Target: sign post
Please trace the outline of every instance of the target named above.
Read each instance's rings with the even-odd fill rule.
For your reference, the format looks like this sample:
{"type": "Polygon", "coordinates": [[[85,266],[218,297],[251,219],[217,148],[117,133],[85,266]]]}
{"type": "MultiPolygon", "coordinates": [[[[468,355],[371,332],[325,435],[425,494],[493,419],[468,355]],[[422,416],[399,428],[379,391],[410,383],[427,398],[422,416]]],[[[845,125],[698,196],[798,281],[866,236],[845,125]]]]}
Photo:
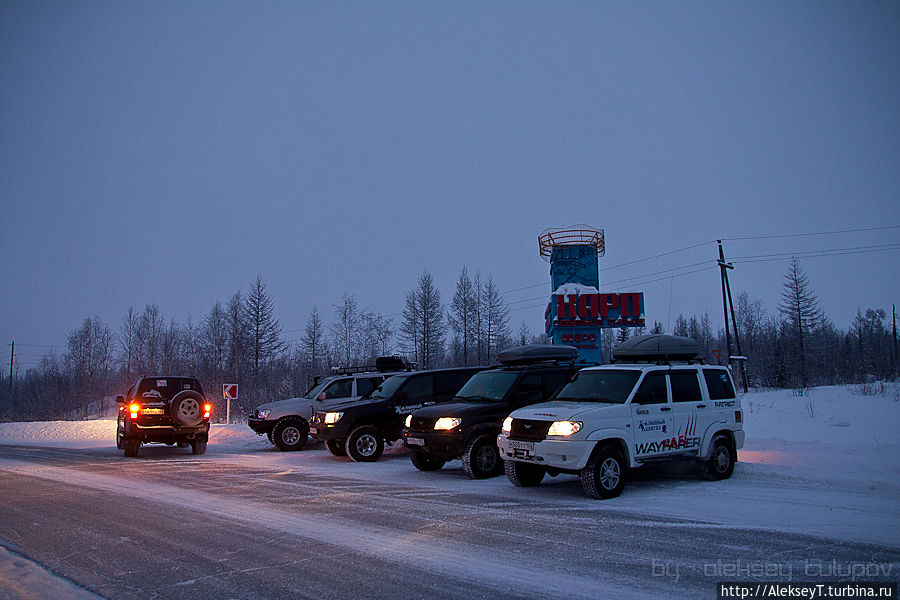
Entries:
{"type": "Polygon", "coordinates": [[[227,384],[223,384],[223,397],[226,401],[226,424],[230,424],[230,403],[232,399],[238,399],[238,384],[227,384]]]}

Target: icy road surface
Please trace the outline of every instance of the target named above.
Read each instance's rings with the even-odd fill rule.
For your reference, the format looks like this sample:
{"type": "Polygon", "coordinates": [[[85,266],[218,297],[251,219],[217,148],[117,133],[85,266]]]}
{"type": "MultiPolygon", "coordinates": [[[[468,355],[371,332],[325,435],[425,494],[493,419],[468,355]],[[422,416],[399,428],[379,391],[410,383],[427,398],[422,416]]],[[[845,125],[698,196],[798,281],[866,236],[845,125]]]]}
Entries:
{"type": "Polygon", "coordinates": [[[805,399],[781,391],[744,397],[749,442],[730,481],[702,481],[687,467],[639,472],[620,498],[600,502],[585,498],[576,477],[547,478],[539,488],[517,489],[504,479],[469,481],[456,460],[434,474],[415,471],[402,449],[392,451],[376,464],[358,464],[331,456],[318,444],[300,453],[279,453],[244,426],[215,426],[207,456],[168,447],[144,446],[139,459],[126,459],[111,444],[114,422],[0,424],[0,545],[91,592],[110,598],[524,598],[547,597],[598,598],[608,593],[620,598],[714,597],[717,580],[831,581],[864,569],[876,581],[897,581],[900,564],[900,448],[896,435],[900,404],[889,396],[858,397],[839,387],[815,390],[812,418],[805,399]]]}

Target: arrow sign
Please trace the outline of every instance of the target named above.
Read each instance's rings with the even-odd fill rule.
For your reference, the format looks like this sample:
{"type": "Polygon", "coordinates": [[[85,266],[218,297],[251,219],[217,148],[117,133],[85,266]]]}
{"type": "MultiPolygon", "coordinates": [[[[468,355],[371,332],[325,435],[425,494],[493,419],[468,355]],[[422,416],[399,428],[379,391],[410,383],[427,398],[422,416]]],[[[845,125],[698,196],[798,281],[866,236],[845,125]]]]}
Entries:
{"type": "Polygon", "coordinates": [[[233,399],[238,399],[238,384],[223,384],[223,398],[228,400],[233,399]]]}

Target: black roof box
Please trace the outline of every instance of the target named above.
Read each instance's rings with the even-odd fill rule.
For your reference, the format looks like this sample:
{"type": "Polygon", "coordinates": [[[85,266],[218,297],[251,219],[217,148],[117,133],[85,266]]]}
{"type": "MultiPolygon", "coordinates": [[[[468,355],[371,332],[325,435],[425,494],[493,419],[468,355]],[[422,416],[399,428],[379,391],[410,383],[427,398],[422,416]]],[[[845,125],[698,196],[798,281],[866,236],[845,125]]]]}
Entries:
{"type": "Polygon", "coordinates": [[[530,344],[507,349],[498,353],[497,360],[504,365],[525,365],[543,362],[575,361],[578,350],[574,347],[565,345],[537,344],[530,344]]]}
{"type": "Polygon", "coordinates": [[[699,345],[697,341],[691,338],[671,335],[651,334],[631,338],[623,342],[614,349],[613,356],[614,360],[624,362],[649,361],[689,360],[696,360],[699,353],[699,345]]]}
{"type": "Polygon", "coordinates": [[[397,355],[391,356],[382,356],[376,357],[375,364],[376,370],[380,372],[399,371],[403,371],[407,370],[407,365],[403,358],[397,355]]]}

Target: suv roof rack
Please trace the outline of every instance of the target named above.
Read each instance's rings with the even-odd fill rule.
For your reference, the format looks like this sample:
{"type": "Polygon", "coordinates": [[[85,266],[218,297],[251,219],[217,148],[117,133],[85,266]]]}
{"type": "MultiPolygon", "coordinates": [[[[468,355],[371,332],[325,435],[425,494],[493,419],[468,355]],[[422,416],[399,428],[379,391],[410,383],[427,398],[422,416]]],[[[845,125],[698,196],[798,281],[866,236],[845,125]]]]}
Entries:
{"type": "Polygon", "coordinates": [[[656,334],[650,334],[631,338],[620,344],[613,352],[613,358],[611,362],[654,362],[685,361],[689,362],[698,361],[702,363],[702,359],[698,358],[699,350],[699,343],[691,338],[679,336],[656,334]]]}
{"type": "Polygon", "coordinates": [[[504,366],[528,365],[542,363],[576,362],[577,350],[574,346],[545,344],[530,344],[507,349],[497,354],[497,360],[504,366]]]}
{"type": "Polygon", "coordinates": [[[342,367],[332,367],[332,373],[340,375],[348,375],[357,373],[370,372],[412,371],[416,370],[417,364],[406,360],[402,357],[398,355],[376,357],[374,365],[358,365],[342,367]]]}

